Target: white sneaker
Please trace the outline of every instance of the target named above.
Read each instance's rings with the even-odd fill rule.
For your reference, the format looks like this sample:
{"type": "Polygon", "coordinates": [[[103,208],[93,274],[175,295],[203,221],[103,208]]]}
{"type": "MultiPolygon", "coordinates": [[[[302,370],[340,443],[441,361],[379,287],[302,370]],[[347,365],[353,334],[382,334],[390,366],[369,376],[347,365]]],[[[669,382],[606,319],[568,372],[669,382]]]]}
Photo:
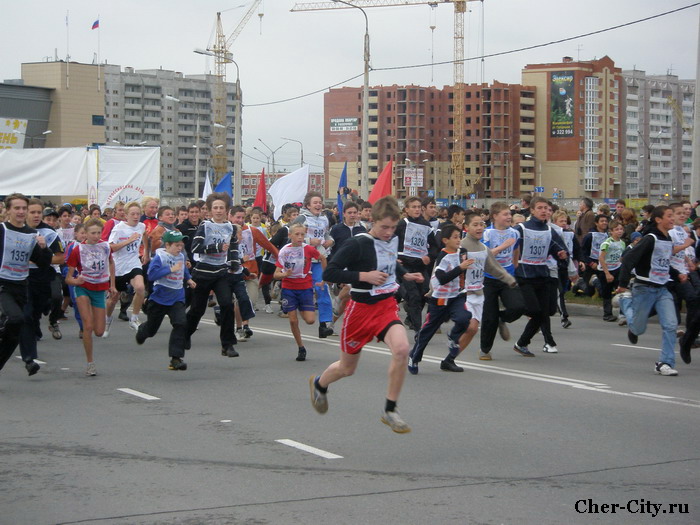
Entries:
{"type": "Polygon", "coordinates": [[[665,376],[677,376],[678,372],[666,363],[659,362],[655,363],[655,373],[665,376]]]}
{"type": "Polygon", "coordinates": [[[618,318],[618,324],[619,326],[623,326],[627,325],[627,320],[625,316],[624,315],[620,315],[618,318]]]}
{"type": "Polygon", "coordinates": [[[242,328],[238,328],[236,331],[236,339],[240,342],[247,341],[248,338],[242,328]]]}
{"type": "Polygon", "coordinates": [[[97,375],[95,363],[93,362],[89,362],[91,363],[87,363],[86,372],[85,370],[85,375],[90,377],[95,376],[97,375]]]}
{"type": "Polygon", "coordinates": [[[543,352],[548,353],[558,353],[558,350],[556,346],[545,344],[543,348],[543,352]]]}
{"type": "Polygon", "coordinates": [[[109,337],[109,333],[113,318],[111,317],[113,316],[106,316],[105,319],[105,328],[103,333],[102,338],[107,338],[109,337]]]}
{"type": "Polygon", "coordinates": [[[274,313],[273,312],[273,310],[270,304],[266,304],[264,309],[265,313],[270,314],[274,313]]]}
{"type": "Polygon", "coordinates": [[[137,331],[141,323],[137,316],[132,315],[130,319],[129,324],[130,328],[137,331]]]}

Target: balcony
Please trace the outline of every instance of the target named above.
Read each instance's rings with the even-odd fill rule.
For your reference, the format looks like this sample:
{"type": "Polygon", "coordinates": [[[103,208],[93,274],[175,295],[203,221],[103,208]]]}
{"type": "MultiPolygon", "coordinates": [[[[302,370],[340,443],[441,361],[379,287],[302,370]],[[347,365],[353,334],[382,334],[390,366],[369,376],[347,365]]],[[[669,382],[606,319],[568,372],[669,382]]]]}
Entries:
{"type": "Polygon", "coordinates": [[[378,113],[378,109],[370,109],[368,110],[368,114],[371,118],[371,116],[378,116],[379,112],[378,113]]]}
{"type": "MultiPolygon", "coordinates": [[[[521,155],[534,155],[535,153],[535,149],[532,147],[521,147],[519,151],[521,155]]],[[[534,162],[534,158],[529,160],[533,160],[534,162]]]]}
{"type": "Polygon", "coordinates": [[[524,97],[520,97],[520,104],[523,105],[533,105],[535,104],[535,100],[534,98],[524,97]]]}
{"type": "Polygon", "coordinates": [[[520,113],[521,117],[527,117],[534,118],[535,116],[535,111],[533,110],[521,110],[520,113]]]}

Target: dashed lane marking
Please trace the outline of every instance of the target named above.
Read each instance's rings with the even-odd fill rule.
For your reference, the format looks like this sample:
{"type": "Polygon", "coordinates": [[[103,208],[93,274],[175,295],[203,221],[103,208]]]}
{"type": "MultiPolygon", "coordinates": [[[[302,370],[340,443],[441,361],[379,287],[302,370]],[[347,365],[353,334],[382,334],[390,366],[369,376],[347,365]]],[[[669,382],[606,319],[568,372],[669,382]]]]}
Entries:
{"type": "Polygon", "coordinates": [[[656,398],[663,399],[676,399],[672,396],[669,396],[651,393],[645,392],[632,392],[632,394],[634,394],[656,398]]]}
{"type": "Polygon", "coordinates": [[[287,439],[277,439],[275,441],[281,444],[304,451],[305,452],[320,456],[326,459],[341,459],[344,457],[339,455],[298,442],[293,440],[287,439]]]}
{"type": "Polygon", "coordinates": [[[128,394],[150,401],[155,400],[159,400],[160,398],[135,390],[128,388],[118,388],[117,390],[122,392],[128,394]]]}

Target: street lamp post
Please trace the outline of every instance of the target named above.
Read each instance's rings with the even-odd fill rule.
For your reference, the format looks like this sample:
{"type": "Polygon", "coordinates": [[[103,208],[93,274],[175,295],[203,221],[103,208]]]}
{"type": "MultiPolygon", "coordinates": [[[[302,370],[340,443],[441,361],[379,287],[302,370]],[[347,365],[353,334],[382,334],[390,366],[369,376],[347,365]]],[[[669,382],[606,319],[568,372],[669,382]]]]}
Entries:
{"type": "Polygon", "coordinates": [[[272,162],[272,166],[273,176],[276,171],[275,164],[275,153],[280,149],[285,146],[288,142],[286,142],[274,150],[262,141],[262,139],[258,138],[258,141],[268,149],[271,153],[272,162]]]}
{"type": "Polygon", "coordinates": [[[45,140],[46,135],[51,134],[53,130],[47,130],[37,135],[27,135],[24,131],[15,130],[12,132],[19,134],[26,136],[25,137],[30,139],[30,143],[32,150],[34,147],[34,139],[37,138],[43,138],[45,140]]]}
{"type": "Polygon", "coordinates": [[[301,160],[300,167],[303,167],[304,163],[304,159],[303,144],[301,141],[294,139],[282,137],[281,136],[282,140],[292,141],[297,143],[300,145],[301,153],[301,160]]]}
{"type": "Polygon", "coordinates": [[[271,156],[267,154],[266,153],[255,146],[252,148],[259,152],[264,156],[266,157],[266,161],[267,169],[268,176],[271,176],[270,167],[270,160],[271,156]]]}
{"type": "Polygon", "coordinates": [[[369,125],[369,81],[370,59],[370,42],[368,26],[368,18],[364,9],[345,0],[332,0],[360,10],[363,14],[365,19],[364,52],[364,75],[363,88],[362,111],[362,131],[361,154],[361,182],[360,195],[362,199],[367,200],[369,192],[369,160],[368,147],[369,125]]]}

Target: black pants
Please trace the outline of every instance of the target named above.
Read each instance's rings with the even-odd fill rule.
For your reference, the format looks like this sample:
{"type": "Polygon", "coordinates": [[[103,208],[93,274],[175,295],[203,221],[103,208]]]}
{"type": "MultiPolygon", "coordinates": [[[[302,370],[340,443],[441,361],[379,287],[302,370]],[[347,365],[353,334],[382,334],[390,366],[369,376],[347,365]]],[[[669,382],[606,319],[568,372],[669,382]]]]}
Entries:
{"type": "Polygon", "coordinates": [[[558,280],[559,286],[558,293],[559,299],[558,301],[559,311],[563,319],[568,319],[569,316],[565,300],[565,294],[571,287],[571,283],[569,279],[568,271],[560,267],[558,273],[558,280]]]}
{"type": "Polygon", "coordinates": [[[547,283],[547,287],[548,303],[546,307],[546,315],[543,316],[542,323],[540,327],[546,344],[552,346],[556,346],[551,329],[551,316],[556,313],[558,299],[560,284],[558,278],[550,277],[547,283]]]}
{"type": "Polygon", "coordinates": [[[548,277],[527,279],[523,278],[518,278],[518,283],[521,290],[525,306],[524,314],[530,318],[523,332],[517,342],[517,346],[528,346],[534,336],[540,329],[546,317],[550,316],[551,288],[548,277]]]}
{"type": "Polygon", "coordinates": [[[209,293],[213,290],[221,310],[220,340],[222,347],[236,344],[234,315],[232,295],[227,273],[223,273],[212,279],[195,279],[197,285],[193,293],[191,306],[187,314],[187,329],[186,334],[188,338],[196,331],[199,321],[204,314],[208,303],[209,293]]]}
{"type": "Polygon", "coordinates": [[[27,301],[24,307],[24,321],[21,328],[19,336],[20,350],[23,361],[30,362],[38,357],[36,336],[40,329],[40,322],[43,314],[47,312],[51,304],[52,296],[51,283],[33,280],[29,280],[29,291],[27,301]]]}
{"type": "Polygon", "coordinates": [[[609,272],[613,277],[613,281],[608,283],[604,271],[597,271],[596,274],[601,285],[602,289],[601,297],[603,300],[603,316],[613,316],[612,301],[612,293],[618,286],[619,282],[618,278],[621,269],[617,269],[609,272]]]}
{"type": "Polygon", "coordinates": [[[485,296],[481,325],[480,346],[482,352],[488,353],[492,348],[498,328],[499,321],[507,323],[513,322],[521,317],[525,309],[522,293],[519,288],[511,288],[506,284],[499,280],[488,277],[484,279],[484,287],[483,291],[485,296]],[[500,310],[499,301],[499,297],[503,305],[505,310],[500,310]]]}
{"type": "Polygon", "coordinates": [[[59,273],[55,277],[51,282],[51,296],[49,318],[49,324],[53,325],[56,324],[63,314],[62,305],[64,295],[63,294],[63,280],[59,273]]]}
{"type": "Polygon", "coordinates": [[[686,328],[688,325],[688,318],[695,315],[694,311],[697,307],[699,289],[694,286],[693,281],[697,282],[697,272],[690,273],[687,281],[683,283],[676,280],[670,282],[668,287],[674,298],[674,303],[676,311],[677,320],[680,326],[681,318],[681,312],[682,302],[685,301],[688,314],[686,318],[686,328]]]}
{"type": "Polygon", "coordinates": [[[27,301],[27,288],[26,281],[19,283],[3,283],[0,287],[0,371],[7,361],[12,355],[19,342],[19,336],[20,330],[24,321],[24,307],[27,301]]]}
{"type": "Polygon", "coordinates": [[[683,338],[692,344],[697,339],[700,334],[700,271],[689,272],[688,278],[694,292],[692,296],[687,299],[686,304],[687,308],[686,317],[686,333],[683,337],[681,344],[683,344],[683,338]]]}
{"type": "MultiPolygon", "coordinates": [[[[424,283],[419,283],[415,281],[411,281],[403,280],[400,286],[400,292],[404,302],[404,309],[407,314],[407,318],[415,331],[418,332],[422,325],[422,312],[425,301],[425,296],[426,289],[424,285],[428,283],[428,279],[424,279],[424,283]]],[[[420,269],[406,267],[407,272],[411,273],[415,272],[419,273],[423,273],[425,278],[424,271],[420,269]]]]}
{"type": "Polygon", "coordinates": [[[461,336],[468,328],[471,318],[471,313],[465,309],[465,296],[462,295],[457,297],[449,299],[446,305],[438,305],[434,302],[428,302],[428,311],[425,322],[416,335],[415,343],[413,348],[410,353],[410,356],[416,364],[421,361],[424,350],[441,325],[448,320],[452,320],[454,324],[448,336],[449,340],[457,344],[461,336]]]}
{"type": "Polygon", "coordinates": [[[172,329],[169,340],[168,349],[168,355],[171,357],[182,358],[185,353],[184,347],[186,338],[187,324],[187,317],[184,302],[177,302],[172,305],[163,305],[151,300],[147,317],[147,321],[139,326],[138,332],[140,336],[147,338],[155,336],[158,331],[165,316],[168,315],[172,329]]]}

